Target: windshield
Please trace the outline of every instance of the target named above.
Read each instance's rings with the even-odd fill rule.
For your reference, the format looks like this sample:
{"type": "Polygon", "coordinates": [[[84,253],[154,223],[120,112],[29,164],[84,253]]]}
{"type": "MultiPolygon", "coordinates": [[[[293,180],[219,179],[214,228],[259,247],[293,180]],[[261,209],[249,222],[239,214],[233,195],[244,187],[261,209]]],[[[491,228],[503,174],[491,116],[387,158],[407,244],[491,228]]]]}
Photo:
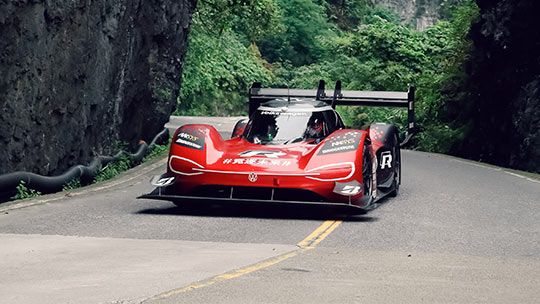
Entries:
{"type": "Polygon", "coordinates": [[[309,111],[287,111],[285,112],[279,111],[258,110],[253,114],[246,130],[245,138],[249,141],[256,144],[286,144],[304,141],[317,143],[323,138],[335,130],[335,119],[324,119],[329,115],[335,115],[332,110],[311,112],[309,111]]]}

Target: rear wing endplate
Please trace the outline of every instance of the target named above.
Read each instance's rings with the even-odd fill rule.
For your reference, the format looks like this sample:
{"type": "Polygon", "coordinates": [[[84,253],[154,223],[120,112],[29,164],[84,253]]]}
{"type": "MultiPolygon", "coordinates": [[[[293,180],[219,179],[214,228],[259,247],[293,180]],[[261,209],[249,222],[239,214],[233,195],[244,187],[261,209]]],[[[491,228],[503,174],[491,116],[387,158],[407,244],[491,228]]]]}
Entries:
{"type": "Polygon", "coordinates": [[[255,82],[249,90],[249,115],[256,111],[260,104],[273,99],[282,98],[314,98],[326,102],[334,108],[338,105],[343,106],[360,106],[383,107],[394,107],[407,108],[408,116],[407,133],[400,146],[405,146],[416,132],[416,128],[414,110],[415,90],[415,86],[409,84],[407,92],[379,91],[341,91],[341,81],[337,81],[334,90],[325,91],[325,82],[321,79],[317,90],[292,89],[284,88],[262,88],[261,83],[255,82]]]}

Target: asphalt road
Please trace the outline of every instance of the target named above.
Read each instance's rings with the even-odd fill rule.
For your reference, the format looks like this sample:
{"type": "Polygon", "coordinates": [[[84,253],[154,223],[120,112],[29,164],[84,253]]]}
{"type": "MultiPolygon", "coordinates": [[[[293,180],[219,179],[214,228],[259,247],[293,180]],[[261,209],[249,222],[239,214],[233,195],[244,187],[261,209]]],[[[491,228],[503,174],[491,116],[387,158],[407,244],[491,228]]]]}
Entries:
{"type": "MultiPolygon", "coordinates": [[[[152,176],[164,172],[165,160],[156,160],[129,171],[111,181],[67,193],[44,196],[36,199],[0,205],[0,303],[495,303],[540,303],[540,182],[505,170],[441,155],[403,150],[403,183],[398,197],[386,200],[380,207],[363,216],[346,216],[318,209],[270,207],[266,208],[209,206],[179,208],[168,202],[134,199],[139,195],[152,189],[148,182],[152,176]]],[[[172,118],[170,127],[187,122],[207,122],[215,124],[220,131],[230,132],[236,119],[172,118]]]]}

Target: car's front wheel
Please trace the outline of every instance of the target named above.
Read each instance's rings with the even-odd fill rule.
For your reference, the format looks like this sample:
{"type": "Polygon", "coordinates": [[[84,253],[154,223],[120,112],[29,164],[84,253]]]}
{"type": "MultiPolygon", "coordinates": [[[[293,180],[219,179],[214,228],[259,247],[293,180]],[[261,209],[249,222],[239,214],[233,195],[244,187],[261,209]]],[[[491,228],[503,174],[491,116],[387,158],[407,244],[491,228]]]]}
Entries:
{"type": "Polygon", "coordinates": [[[373,167],[371,151],[371,146],[366,143],[363,148],[362,170],[363,186],[363,194],[362,202],[364,207],[370,205],[373,200],[373,167]]]}

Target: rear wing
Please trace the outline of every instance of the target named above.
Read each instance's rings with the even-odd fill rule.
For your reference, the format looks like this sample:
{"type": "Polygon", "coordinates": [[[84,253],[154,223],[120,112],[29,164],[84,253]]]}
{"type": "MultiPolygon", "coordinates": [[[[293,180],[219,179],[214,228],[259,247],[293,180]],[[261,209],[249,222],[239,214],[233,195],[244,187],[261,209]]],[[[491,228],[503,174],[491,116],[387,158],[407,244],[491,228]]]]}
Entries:
{"type": "Polygon", "coordinates": [[[325,82],[321,79],[317,90],[291,89],[283,88],[262,88],[261,83],[255,82],[249,90],[249,117],[259,107],[261,103],[278,98],[314,98],[318,100],[326,102],[334,108],[338,105],[345,106],[362,106],[385,107],[394,107],[407,108],[408,116],[407,132],[401,146],[405,146],[416,132],[415,118],[414,113],[415,86],[409,85],[407,92],[377,91],[341,91],[341,81],[337,81],[334,90],[325,91],[325,82]]]}

